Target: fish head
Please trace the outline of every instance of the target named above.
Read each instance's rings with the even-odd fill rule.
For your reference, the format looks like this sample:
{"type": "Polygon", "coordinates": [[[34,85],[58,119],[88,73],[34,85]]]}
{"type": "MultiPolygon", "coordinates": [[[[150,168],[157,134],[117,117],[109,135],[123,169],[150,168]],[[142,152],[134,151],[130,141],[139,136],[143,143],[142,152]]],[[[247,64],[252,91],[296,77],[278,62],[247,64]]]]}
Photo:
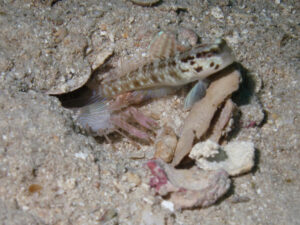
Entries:
{"type": "Polygon", "coordinates": [[[191,80],[204,79],[209,76],[225,68],[234,62],[235,60],[234,56],[231,50],[223,39],[217,39],[215,43],[211,44],[202,44],[195,46],[190,50],[181,55],[179,59],[181,66],[182,70],[188,72],[187,74],[191,80]]]}

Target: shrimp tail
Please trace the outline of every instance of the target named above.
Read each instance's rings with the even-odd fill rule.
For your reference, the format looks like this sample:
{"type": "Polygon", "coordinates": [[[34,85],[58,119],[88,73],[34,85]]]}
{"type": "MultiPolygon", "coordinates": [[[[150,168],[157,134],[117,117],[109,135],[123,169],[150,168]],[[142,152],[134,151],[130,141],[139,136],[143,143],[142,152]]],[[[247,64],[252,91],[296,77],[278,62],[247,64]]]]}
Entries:
{"type": "Polygon", "coordinates": [[[111,121],[111,116],[112,112],[109,107],[108,102],[107,100],[103,99],[98,99],[98,100],[83,107],[77,109],[76,112],[77,121],[92,134],[96,136],[102,136],[108,133],[115,128],[111,121]]]}

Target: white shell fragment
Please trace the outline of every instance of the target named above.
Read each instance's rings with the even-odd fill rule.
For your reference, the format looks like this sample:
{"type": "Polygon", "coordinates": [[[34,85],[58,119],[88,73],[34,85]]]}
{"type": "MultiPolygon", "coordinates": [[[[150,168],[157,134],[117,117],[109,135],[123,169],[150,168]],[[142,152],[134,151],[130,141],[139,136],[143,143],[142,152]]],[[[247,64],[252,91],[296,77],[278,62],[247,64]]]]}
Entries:
{"type": "Polygon", "coordinates": [[[219,150],[220,146],[216,143],[210,140],[206,140],[208,141],[197,143],[192,149],[189,155],[189,157],[193,159],[198,160],[202,158],[207,158],[212,157],[219,153],[219,150]]]}
{"type": "Polygon", "coordinates": [[[208,141],[198,143],[193,147],[191,153],[190,151],[189,157],[196,160],[197,166],[205,170],[216,170],[223,169],[227,171],[230,176],[234,176],[242,174],[250,171],[254,164],[254,155],[255,151],[254,144],[251,142],[235,141],[231,142],[225,146],[221,146],[215,143],[210,140],[206,140],[208,141]]]}
{"type": "Polygon", "coordinates": [[[161,206],[166,209],[167,209],[172,212],[174,212],[175,211],[174,206],[174,204],[170,201],[163,200],[161,203],[161,206]]]}

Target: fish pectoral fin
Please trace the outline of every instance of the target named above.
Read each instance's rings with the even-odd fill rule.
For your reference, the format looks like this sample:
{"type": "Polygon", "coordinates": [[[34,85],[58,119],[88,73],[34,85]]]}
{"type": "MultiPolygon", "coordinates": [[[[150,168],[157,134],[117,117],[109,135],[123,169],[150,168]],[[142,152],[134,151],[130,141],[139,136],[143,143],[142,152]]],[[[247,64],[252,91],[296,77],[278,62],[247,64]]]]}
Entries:
{"type": "Polygon", "coordinates": [[[193,87],[189,92],[185,99],[184,104],[184,109],[187,110],[191,109],[194,103],[201,99],[205,96],[207,87],[209,84],[208,80],[199,80],[193,87]]]}

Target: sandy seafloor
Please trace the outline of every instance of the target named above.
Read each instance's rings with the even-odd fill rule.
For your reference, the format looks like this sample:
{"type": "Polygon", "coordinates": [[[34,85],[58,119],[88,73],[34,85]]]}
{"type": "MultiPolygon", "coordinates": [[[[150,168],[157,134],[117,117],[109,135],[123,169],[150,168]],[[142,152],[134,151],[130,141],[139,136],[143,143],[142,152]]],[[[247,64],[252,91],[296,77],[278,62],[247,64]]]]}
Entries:
{"type": "MultiPolygon", "coordinates": [[[[99,0],[74,1],[28,0],[21,1],[0,0],[0,202],[0,224],[191,224],[242,224],[246,225],[261,224],[300,224],[300,155],[299,151],[300,73],[300,2],[291,0],[249,1],[230,0],[220,1],[205,1],[195,0],[179,1],[163,0],[160,4],[150,7],[141,7],[124,0],[103,1],[99,0]],[[74,121],[72,112],[63,108],[57,98],[49,96],[45,92],[62,92],[74,89],[84,83],[92,73],[91,67],[98,55],[114,50],[114,55],[109,59],[114,66],[120,58],[146,49],[155,34],[161,30],[179,31],[181,26],[193,29],[201,38],[202,42],[212,41],[217,37],[224,37],[233,51],[239,63],[248,71],[245,81],[256,85],[243,85],[245,94],[238,94],[239,104],[242,112],[241,125],[254,121],[262,124],[252,127],[242,126],[231,139],[253,141],[256,148],[256,165],[252,172],[233,179],[231,192],[215,204],[208,208],[178,211],[174,213],[160,206],[161,199],[149,189],[149,172],[143,164],[154,155],[154,146],[142,144],[139,150],[126,139],[116,136],[114,141],[115,149],[103,140],[93,138],[80,129],[74,121]]],[[[153,111],[160,116],[160,123],[168,122],[174,124],[176,130],[183,123],[182,96],[173,96],[156,101],[145,107],[146,112],[153,111]]]]}

